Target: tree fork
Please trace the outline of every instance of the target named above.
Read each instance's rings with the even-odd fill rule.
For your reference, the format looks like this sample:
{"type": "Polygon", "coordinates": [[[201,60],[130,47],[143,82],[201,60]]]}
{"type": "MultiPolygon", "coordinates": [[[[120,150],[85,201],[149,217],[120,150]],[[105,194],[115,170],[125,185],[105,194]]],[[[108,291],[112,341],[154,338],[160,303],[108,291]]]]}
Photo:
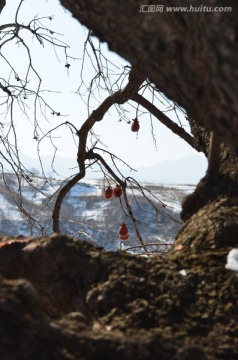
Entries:
{"type": "MultiPolygon", "coordinates": [[[[112,105],[116,103],[120,104],[124,103],[129,100],[133,93],[138,92],[140,87],[145,80],[145,76],[139,72],[135,68],[131,68],[129,75],[129,80],[127,84],[123,89],[116,92],[112,95],[108,96],[97,109],[92,112],[92,113],[84,123],[81,127],[77,134],[79,138],[79,143],[78,147],[77,160],[79,167],[80,172],[67,182],[65,186],[60,190],[55,203],[52,216],[53,222],[53,231],[59,234],[60,228],[59,221],[61,205],[65,197],[74,185],[85,176],[86,171],[85,166],[85,160],[92,158],[92,149],[87,152],[86,150],[86,146],[88,134],[96,122],[101,121],[106,113],[112,105]]],[[[121,181],[118,177],[118,182],[121,183],[121,181]]]]}

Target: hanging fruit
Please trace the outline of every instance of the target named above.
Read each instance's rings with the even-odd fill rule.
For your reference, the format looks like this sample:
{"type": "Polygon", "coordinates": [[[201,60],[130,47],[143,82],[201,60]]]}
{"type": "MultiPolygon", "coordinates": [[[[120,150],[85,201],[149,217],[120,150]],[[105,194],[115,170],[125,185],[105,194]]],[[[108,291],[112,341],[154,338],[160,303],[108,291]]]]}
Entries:
{"type": "Polygon", "coordinates": [[[140,126],[137,116],[133,121],[132,125],[131,126],[131,131],[134,132],[138,132],[140,127],[140,126]]]}
{"type": "Polygon", "coordinates": [[[120,227],[118,231],[118,235],[124,237],[128,235],[129,233],[127,226],[125,222],[123,222],[120,227]]]}
{"type": "Polygon", "coordinates": [[[119,238],[122,240],[128,240],[129,236],[129,234],[125,235],[127,236],[120,236],[119,238]]]}
{"type": "Polygon", "coordinates": [[[105,199],[110,199],[113,195],[113,190],[111,186],[109,186],[105,189],[104,194],[105,199]]]}
{"type": "Polygon", "coordinates": [[[121,185],[116,185],[116,186],[113,191],[113,193],[114,197],[119,198],[122,194],[122,190],[120,186],[121,185]]]}
{"type": "Polygon", "coordinates": [[[119,238],[122,240],[127,240],[129,237],[129,231],[125,222],[123,222],[120,227],[118,231],[119,238]]]}

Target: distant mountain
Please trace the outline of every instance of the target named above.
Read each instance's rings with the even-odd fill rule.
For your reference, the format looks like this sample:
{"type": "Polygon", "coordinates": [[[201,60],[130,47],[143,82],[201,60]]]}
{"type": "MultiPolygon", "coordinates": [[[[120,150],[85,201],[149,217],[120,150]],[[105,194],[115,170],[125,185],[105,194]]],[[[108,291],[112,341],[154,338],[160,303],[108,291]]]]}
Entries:
{"type": "Polygon", "coordinates": [[[201,156],[192,156],[170,161],[164,161],[154,166],[146,167],[139,167],[138,171],[136,174],[136,179],[141,181],[165,184],[197,184],[202,177],[204,176],[207,168],[207,161],[205,156],[201,156]]]}
{"type": "Polygon", "coordinates": [[[60,177],[68,177],[73,174],[77,172],[77,163],[76,159],[68,157],[62,157],[58,156],[53,159],[53,155],[47,155],[41,156],[41,164],[39,159],[40,158],[32,158],[28,156],[25,154],[21,154],[20,156],[23,163],[26,168],[31,171],[36,170],[41,174],[42,172],[41,165],[42,164],[44,171],[46,176],[50,176],[57,177],[57,173],[60,177]]]}
{"type": "MultiPolygon", "coordinates": [[[[175,160],[165,161],[159,163],[153,166],[142,166],[137,169],[137,172],[131,172],[126,169],[121,170],[125,176],[132,176],[137,180],[143,182],[150,182],[158,184],[197,184],[199,181],[205,174],[207,167],[207,161],[204,155],[196,155],[175,160]]],[[[52,165],[52,156],[47,155],[41,158],[45,173],[48,177],[50,175],[55,177],[58,174],[63,177],[67,177],[77,172],[77,166],[76,159],[65,157],[56,157],[54,161],[54,169],[56,170],[57,174],[53,172],[52,165]]],[[[21,157],[24,164],[29,170],[37,169],[41,173],[41,168],[39,159],[34,159],[22,153],[21,157]]],[[[88,169],[86,179],[97,179],[102,178],[102,173],[94,168],[94,170],[88,169]]]]}

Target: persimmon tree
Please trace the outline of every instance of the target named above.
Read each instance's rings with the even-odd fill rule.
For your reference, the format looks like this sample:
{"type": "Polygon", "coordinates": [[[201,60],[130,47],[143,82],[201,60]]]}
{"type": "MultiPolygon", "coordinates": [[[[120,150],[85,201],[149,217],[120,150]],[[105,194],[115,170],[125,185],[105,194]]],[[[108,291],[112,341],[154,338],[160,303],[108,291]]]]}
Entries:
{"type": "MultiPolygon", "coordinates": [[[[59,35],[49,27],[52,17],[48,16],[41,18],[35,17],[26,24],[21,23],[19,14],[24,1],[20,1],[16,13],[14,22],[0,26],[1,36],[1,60],[9,73],[8,77],[1,75],[0,80],[3,113],[7,120],[2,125],[1,141],[2,145],[1,157],[8,163],[18,179],[19,189],[19,197],[13,196],[16,205],[33,226],[42,233],[46,232],[44,227],[32,214],[26,211],[22,202],[21,187],[23,181],[34,187],[32,180],[33,173],[24,167],[20,157],[14,112],[16,105],[22,113],[33,118],[34,129],[33,136],[38,146],[43,144],[46,138],[50,138],[53,146],[56,151],[53,134],[60,127],[67,127],[72,135],[72,141],[76,143],[78,170],[75,175],[66,180],[55,194],[49,197],[49,203],[54,198],[54,205],[52,210],[53,232],[60,232],[60,212],[62,203],[72,187],[85,177],[87,169],[95,164],[99,166],[105,179],[105,187],[117,186],[121,189],[120,202],[125,219],[130,219],[134,225],[135,231],[142,247],[146,250],[146,245],[143,239],[137,222],[128,199],[128,189],[132,191],[137,190],[144,196],[155,211],[155,219],[159,212],[165,213],[165,205],[159,198],[160,206],[156,206],[153,200],[157,197],[137,182],[133,176],[125,177],[118,166],[121,162],[133,171],[132,167],[105,147],[102,139],[97,136],[94,131],[94,125],[102,121],[112,107],[116,109],[119,121],[125,121],[130,124],[133,132],[137,133],[144,114],[151,120],[151,139],[156,144],[154,133],[154,121],[158,121],[164,125],[198,151],[202,151],[207,155],[207,148],[186,130],[179,116],[186,117],[186,112],[174,102],[170,102],[148,78],[136,66],[126,65],[120,72],[103,52],[98,41],[94,38],[92,32],[88,31],[85,41],[82,45],[84,49],[78,88],[77,92],[88,112],[88,116],[81,125],[65,121],[45,132],[41,127],[40,115],[49,119],[49,115],[61,117],[62,115],[59,109],[55,109],[50,104],[42,88],[42,78],[32,59],[30,46],[24,36],[25,32],[29,33],[42,47],[47,44],[60,50],[65,63],[65,70],[70,72],[70,61],[76,59],[68,54],[68,46],[59,39],[59,35]],[[4,53],[4,49],[9,42],[14,42],[25,51],[27,58],[27,63],[24,75],[4,53]],[[166,103],[167,109],[176,113],[177,121],[173,120],[158,108],[161,102],[166,103]],[[85,79],[85,62],[90,64],[92,74],[90,80],[85,79]],[[128,114],[127,106],[129,106],[133,117],[128,114]],[[34,88],[30,81],[34,77],[34,88]],[[94,104],[96,99],[98,104],[96,108],[94,104]]],[[[2,171],[4,175],[4,165],[2,171]]]]}
{"type": "MultiPolygon", "coordinates": [[[[206,5],[211,7],[212,11],[195,13],[172,9],[168,12],[166,6],[175,7],[179,5],[177,1],[171,0],[158,2],[164,9],[163,13],[153,12],[140,13],[140,4],[134,0],[130,0],[125,3],[119,3],[115,0],[102,2],[98,0],[82,1],[61,0],[62,5],[72,12],[73,16],[90,29],[102,41],[106,41],[110,48],[131,62],[132,66],[142,73],[149,77],[164,94],[184,108],[187,112],[190,125],[196,143],[209,158],[209,167],[206,175],[199,183],[194,193],[189,196],[183,204],[182,218],[187,221],[178,235],[171,256],[176,258],[176,246],[178,242],[182,249],[188,249],[185,256],[181,255],[181,263],[186,259],[192,259],[191,247],[198,248],[203,243],[206,255],[210,245],[214,248],[219,248],[221,241],[232,246],[237,235],[238,226],[236,217],[238,180],[237,155],[237,115],[238,111],[237,96],[237,70],[236,65],[238,58],[237,25],[237,5],[233,0],[225,4],[229,6],[229,11],[216,12],[215,9],[225,5],[218,0],[207,0],[206,5]],[[201,229],[197,227],[197,223],[202,224],[201,229]],[[127,46],[124,45],[127,38],[127,46]]],[[[191,4],[190,0],[185,0],[182,5],[189,8],[191,4]]],[[[194,1],[192,6],[200,6],[200,1],[194,1]]]]}

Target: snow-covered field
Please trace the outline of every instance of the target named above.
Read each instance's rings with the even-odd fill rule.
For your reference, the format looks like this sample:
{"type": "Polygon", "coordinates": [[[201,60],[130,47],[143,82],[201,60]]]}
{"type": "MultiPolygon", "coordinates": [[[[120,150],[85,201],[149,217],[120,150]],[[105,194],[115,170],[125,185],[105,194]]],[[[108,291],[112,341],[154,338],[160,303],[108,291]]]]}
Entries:
{"type": "MultiPolygon", "coordinates": [[[[141,245],[136,234],[137,230],[145,244],[158,243],[168,244],[172,243],[181,225],[180,213],[182,198],[194,190],[194,186],[184,185],[168,185],[142,184],[147,198],[143,197],[138,189],[128,189],[127,193],[129,202],[136,221],[136,230],[128,214],[124,200],[120,200],[113,197],[107,201],[103,195],[103,183],[98,180],[91,180],[86,183],[82,182],[76,184],[66,197],[61,210],[61,231],[71,235],[76,239],[79,237],[108,250],[115,250],[133,247],[141,245]],[[126,221],[129,231],[129,240],[122,242],[118,236],[118,229],[123,221],[126,221]]],[[[37,231],[33,219],[41,226],[44,233],[50,234],[52,230],[52,211],[57,190],[62,183],[58,180],[52,180],[48,182],[39,178],[34,178],[30,186],[25,180],[19,192],[17,180],[13,175],[8,174],[7,183],[11,191],[10,195],[2,179],[0,182],[0,218],[1,234],[12,235],[20,234],[25,235],[40,235],[40,226],[37,231]],[[31,220],[17,208],[18,201],[32,218],[31,220]]],[[[155,251],[156,247],[150,246],[148,251],[155,251]]],[[[167,245],[157,247],[162,251],[167,245]]],[[[137,247],[138,251],[144,248],[137,247]]]]}

